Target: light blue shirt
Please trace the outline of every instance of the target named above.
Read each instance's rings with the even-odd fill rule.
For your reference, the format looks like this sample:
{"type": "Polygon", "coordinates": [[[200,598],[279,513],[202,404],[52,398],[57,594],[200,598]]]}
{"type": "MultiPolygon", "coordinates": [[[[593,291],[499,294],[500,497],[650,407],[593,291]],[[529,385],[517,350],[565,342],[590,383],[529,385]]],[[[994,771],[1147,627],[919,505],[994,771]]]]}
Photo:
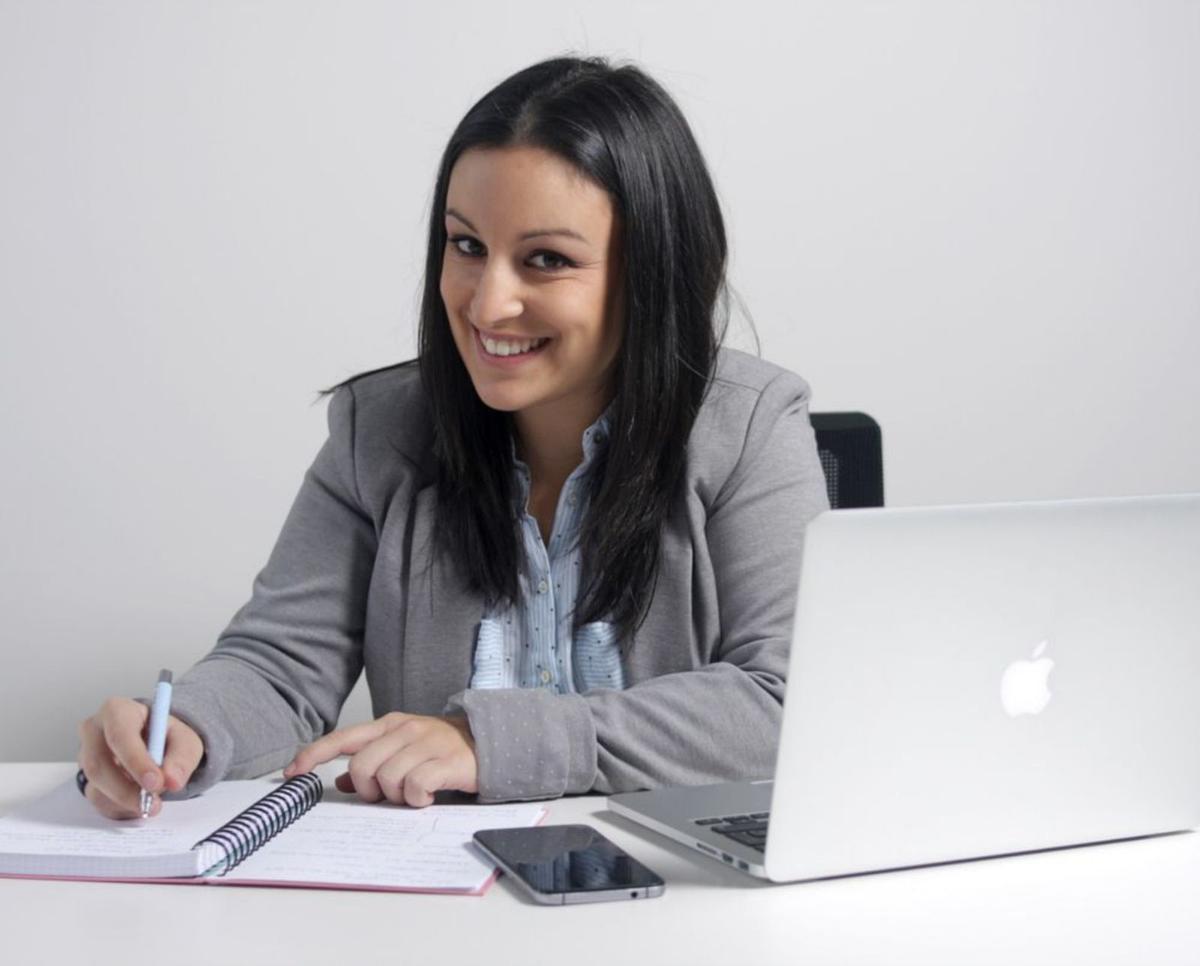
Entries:
{"type": "Polygon", "coordinates": [[[584,460],[568,478],[561,489],[548,547],[544,542],[536,519],[528,511],[530,476],[528,466],[514,455],[522,546],[527,565],[519,575],[519,599],[514,605],[488,609],[478,629],[471,689],[521,688],[543,688],[555,693],[584,692],[598,688],[625,689],[625,680],[615,628],[607,621],[590,622],[574,630],[573,617],[581,577],[582,553],[577,540],[588,502],[588,477],[609,440],[608,409],[582,435],[584,460]]]}

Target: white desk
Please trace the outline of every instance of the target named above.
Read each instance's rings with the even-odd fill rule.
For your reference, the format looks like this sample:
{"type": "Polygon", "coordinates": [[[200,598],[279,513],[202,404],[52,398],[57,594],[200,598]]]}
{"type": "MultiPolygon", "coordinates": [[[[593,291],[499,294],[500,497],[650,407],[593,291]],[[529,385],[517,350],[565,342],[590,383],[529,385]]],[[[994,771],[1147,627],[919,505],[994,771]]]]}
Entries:
{"type": "MultiPolygon", "coordinates": [[[[0,879],[0,961],[14,964],[249,963],[528,964],[659,964],[983,963],[1194,964],[1200,962],[1200,836],[1190,833],[1097,846],[787,886],[763,885],[607,813],[599,796],[549,802],[551,823],[590,822],[660,873],[668,884],[663,898],[568,907],[541,907],[527,901],[502,877],[483,898],[316,890],[90,883],[0,879]]],[[[0,764],[0,813],[74,775],[75,764],[0,764]]]]}

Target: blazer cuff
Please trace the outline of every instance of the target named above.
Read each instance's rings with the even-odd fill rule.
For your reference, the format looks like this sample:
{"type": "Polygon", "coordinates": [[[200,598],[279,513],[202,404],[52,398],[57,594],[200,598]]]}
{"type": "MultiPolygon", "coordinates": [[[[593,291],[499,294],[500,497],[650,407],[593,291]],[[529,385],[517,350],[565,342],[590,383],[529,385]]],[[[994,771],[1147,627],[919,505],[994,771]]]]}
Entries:
{"type": "Polygon", "coordinates": [[[594,784],[597,768],[596,732],[590,711],[584,698],[577,694],[555,694],[539,689],[468,689],[453,695],[447,702],[445,714],[466,714],[477,749],[479,800],[489,802],[541,799],[588,792],[594,784]]]}

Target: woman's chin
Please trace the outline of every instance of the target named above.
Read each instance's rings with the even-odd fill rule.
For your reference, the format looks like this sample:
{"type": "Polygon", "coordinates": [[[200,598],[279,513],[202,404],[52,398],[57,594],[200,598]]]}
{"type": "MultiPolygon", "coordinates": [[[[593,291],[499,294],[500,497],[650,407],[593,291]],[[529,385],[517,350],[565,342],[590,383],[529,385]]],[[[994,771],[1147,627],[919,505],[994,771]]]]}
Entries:
{"type": "Polygon", "coordinates": [[[527,391],[520,391],[520,387],[513,387],[516,391],[507,391],[494,386],[482,386],[476,385],[476,390],[482,402],[491,409],[504,412],[516,412],[533,404],[536,400],[527,391]]]}

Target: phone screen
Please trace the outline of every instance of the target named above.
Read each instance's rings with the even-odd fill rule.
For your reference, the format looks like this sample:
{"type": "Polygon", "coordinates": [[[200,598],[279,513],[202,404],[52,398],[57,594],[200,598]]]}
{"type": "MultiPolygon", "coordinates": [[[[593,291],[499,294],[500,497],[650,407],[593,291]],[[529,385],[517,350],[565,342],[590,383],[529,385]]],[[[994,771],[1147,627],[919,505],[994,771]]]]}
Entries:
{"type": "Polygon", "coordinates": [[[559,825],[508,829],[484,830],[476,833],[475,838],[507,871],[521,879],[532,891],[542,896],[588,893],[622,892],[611,898],[633,898],[656,895],[662,891],[663,879],[587,825],[559,825]]]}

